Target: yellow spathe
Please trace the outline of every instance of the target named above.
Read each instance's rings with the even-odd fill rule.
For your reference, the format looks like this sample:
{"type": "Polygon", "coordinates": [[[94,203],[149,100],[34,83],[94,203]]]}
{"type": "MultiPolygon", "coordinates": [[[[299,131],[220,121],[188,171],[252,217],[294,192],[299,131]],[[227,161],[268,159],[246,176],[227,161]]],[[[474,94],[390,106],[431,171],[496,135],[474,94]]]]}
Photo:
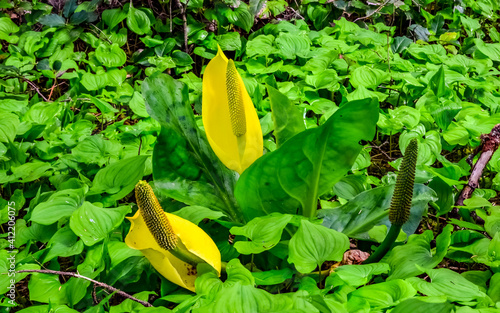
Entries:
{"type": "MultiPolygon", "coordinates": [[[[193,266],[175,257],[167,250],[160,247],[149,230],[139,210],[138,209],[133,217],[127,217],[131,223],[131,227],[129,232],[125,239],[125,243],[132,249],[140,250],[158,272],[168,280],[182,287],[190,290],[194,292],[195,288],[194,282],[197,277],[196,270],[193,266]]],[[[163,212],[167,217],[174,233],[189,251],[197,256],[213,267],[220,275],[221,267],[221,256],[217,247],[213,241],[201,228],[189,221],[175,215],[169,213],[163,212]]]]}
{"type": "Polygon", "coordinates": [[[255,108],[240,76],[236,69],[232,60],[228,60],[219,46],[218,53],[209,63],[204,71],[202,101],[202,119],[209,143],[215,153],[224,165],[240,174],[263,154],[263,138],[260,123],[255,108]]]}

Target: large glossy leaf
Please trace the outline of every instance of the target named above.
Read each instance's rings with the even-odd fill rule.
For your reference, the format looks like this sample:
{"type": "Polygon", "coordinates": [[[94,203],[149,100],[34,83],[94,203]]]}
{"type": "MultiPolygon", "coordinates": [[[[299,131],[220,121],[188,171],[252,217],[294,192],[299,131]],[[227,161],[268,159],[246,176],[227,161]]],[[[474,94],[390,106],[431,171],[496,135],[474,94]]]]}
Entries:
{"type": "Polygon", "coordinates": [[[130,210],[130,206],[123,206],[116,208],[103,208],[96,206],[89,202],[84,202],[84,204],[77,210],[73,213],[70,219],[70,226],[74,233],[80,237],[87,246],[91,246],[102,240],[115,228],[122,223],[125,216],[130,210]]]}
{"type": "Polygon", "coordinates": [[[282,233],[287,224],[291,221],[292,217],[291,215],[284,215],[275,213],[267,216],[255,218],[242,227],[234,227],[229,231],[234,235],[241,235],[250,239],[250,241],[239,241],[234,244],[239,253],[245,254],[260,253],[273,247],[280,241],[282,233]]]}
{"type": "Polygon", "coordinates": [[[239,210],[232,194],[235,181],[234,173],[221,164],[211,149],[204,133],[199,130],[196,124],[189,99],[187,86],[165,74],[156,74],[146,79],[142,86],[142,91],[146,101],[146,107],[149,114],[161,124],[162,130],[154,149],[153,156],[153,175],[156,189],[164,195],[191,205],[198,205],[224,212],[234,221],[242,221],[241,214],[236,214],[239,210]]]}
{"type": "MultiPolygon", "coordinates": [[[[346,204],[340,207],[331,209],[324,209],[318,212],[318,217],[323,218],[323,225],[336,230],[354,238],[361,239],[371,239],[367,231],[378,225],[385,225],[390,228],[390,223],[388,217],[388,210],[394,190],[394,185],[374,188],[360,193],[346,204]]],[[[422,184],[416,184],[414,187],[412,203],[409,221],[403,225],[403,231],[408,235],[413,234],[418,226],[429,201],[435,200],[434,191],[430,188],[422,184]]]]}
{"type": "Polygon", "coordinates": [[[84,189],[69,189],[60,191],[59,191],[51,195],[48,200],[39,204],[33,209],[30,221],[44,225],[50,225],[65,217],[68,217],[83,203],[84,189]]]}
{"type": "Polygon", "coordinates": [[[305,130],[305,123],[300,111],[296,106],[292,104],[290,100],[276,89],[270,86],[267,86],[272,112],[272,117],[275,129],[274,134],[276,141],[278,147],[295,135],[305,130]]]}
{"type": "Polygon", "coordinates": [[[476,300],[478,300],[487,296],[477,285],[463,277],[458,273],[446,268],[441,268],[437,269],[428,269],[426,272],[432,282],[428,282],[420,278],[415,277],[407,280],[421,293],[428,296],[446,296],[448,300],[453,302],[458,301],[458,302],[462,301],[466,302],[476,300]]]}
{"type": "Polygon", "coordinates": [[[408,312],[417,313],[430,313],[428,312],[437,313],[448,313],[452,312],[454,305],[450,303],[441,297],[418,297],[414,298],[411,298],[399,303],[390,313],[404,313],[408,312]]]}
{"type": "Polygon", "coordinates": [[[344,253],[349,247],[349,240],[347,236],[334,230],[325,227],[321,225],[314,224],[306,219],[303,219],[299,228],[290,241],[290,254],[288,261],[294,264],[298,271],[302,273],[307,273],[312,271],[326,261],[341,261],[344,253]]]}
{"type": "Polygon", "coordinates": [[[410,283],[403,280],[394,280],[365,286],[354,291],[349,295],[349,302],[357,300],[358,297],[369,302],[371,308],[387,308],[397,304],[401,301],[412,297],[417,293],[410,283]]]}
{"type": "Polygon", "coordinates": [[[236,187],[235,195],[239,202],[247,219],[268,214],[272,212],[290,213],[295,214],[301,208],[305,215],[311,217],[315,215],[318,196],[326,192],[350,170],[362,148],[359,142],[363,140],[371,140],[375,132],[375,127],[378,117],[378,101],[372,98],[350,102],[341,107],[332,117],[320,127],[304,131],[286,141],[279,149],[265,155],[259,159],[242,174],[236,187]]]}
{"type": "Polygon", "coordinates": [[[432,231],[426,231],[420,235],[411,235],[406,245],[394,247],[387,256],[381,260],[387,263],[391,266],[391,271],[388,280],[395,279],[402,279],[418,275],[424,272],[425,269],[431,269],[440,263],[446,254],[451,241],[451,235],[452,225],[447,225],[436,239],[436,249],[431,251],[430,243],[433,238],[432,231]]]}

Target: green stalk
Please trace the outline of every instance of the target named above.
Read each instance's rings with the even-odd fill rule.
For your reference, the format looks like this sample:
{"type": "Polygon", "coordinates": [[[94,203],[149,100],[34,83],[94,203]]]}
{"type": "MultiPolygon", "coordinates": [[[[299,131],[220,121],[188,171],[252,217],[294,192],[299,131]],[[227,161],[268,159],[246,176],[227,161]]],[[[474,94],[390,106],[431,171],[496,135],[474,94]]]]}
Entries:
{"type": "Polygon", "coordinates": [[[391,200],[391,205],[389,209],[389,219],[392,225],[385,239],[371,256],[363,262],[364,264],[376,262],[380,261],[392,247],[399,234],[402,227],[409,219],[415,176],[415,172],[418,153],[418,143],[417,139],[412,139],[406,149],[400,169],[397,177],[396,184],[393,196],[391,200]]]}

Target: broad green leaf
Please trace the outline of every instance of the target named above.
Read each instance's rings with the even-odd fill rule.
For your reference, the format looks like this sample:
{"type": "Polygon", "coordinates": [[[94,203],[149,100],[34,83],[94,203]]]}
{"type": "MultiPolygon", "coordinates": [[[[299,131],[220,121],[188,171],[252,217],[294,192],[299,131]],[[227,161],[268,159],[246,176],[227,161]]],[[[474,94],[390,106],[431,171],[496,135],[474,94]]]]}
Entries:
{"type": "Polygon", "coordinates": [[[124,159],[107,166],[99,171],[94,178],[92,187],[90,190],[89,194],[99,194],[106,193],[112,195],[112,200],[118,200],[122,198],[132,191],[139,180],[142,179],[144,173],[145,163],[149,156],[140,155],[124,159]]]}
{"type": "Polygon", "coordinates": [[[110,232],[121,224],[126,214],[130,212],[130,206],[124,206],[116,208],[104,208],[96,206],[91,203],[86,201],[82,206],[73,213],[70,219],[70,226],[74,233],[80,237],[86,246],[91,246],[107,237],[110,232]]]}
{"type": "MultiPolygon", "coordinates": [[[[30,273],[15,273],[9,272],[12,262],[14,262],[16,271],[32,269],[40,269],[40,265],[28,263],[20,264],[19,256],[16,258],[15,250],[10,250],[15,252],[10,252],[6,249],[2,249],[0,252],[0,273],[7,273],[0,275],[0,288],[5,291],[10,290],[12,284],[10,280],[14,280],[16,283],[20,281],[26,277],[30,273]]],[[[15,289],[15,283],[14,286],[15,289]]]]}
{"type": "Polygon", "coordinates": [[[84,197],[84,189],[67,189],[65,190],[58,191],[51,195],[48,200],[37,205],[33,209],[30,220],[39,224],[46,225],[52,224],[63,218],[68,217],[83,203],[84,197]]]}
{"type": "Polygon", "coordinates": [[[496,272],[491,278],[489,282],[489,287],[487,293],[493,301],[494,302],[499,302],[500,300],[500,272],[496,272]]]}
{"type": "Polygon", "coordinates": [[[243,29],[248,33],[253,25],[254,21],[254,18],[248,9],[248,5],[245,4],[247,3],[241,2],[239,6],[233,11],[229,11],[229,13],[227,17],[230,23],[231,23],[243,29]]]}
{"type": "Polygon", "coordinates": [[[86,89],[90,91],[97,90],[104,88],[109,85],[108,84],[108,77],[107,75],[103,75],[103,73],[97,74],[93,74],[88,72],[84,74],[83,75],[81,79],[81,83],[86,89]]]}
{"type": "Polygon", "coordinates": [[[436,193],[437,197],[437,201],[433,202],[437,205],[438,212],[438,216],[444,215],[448,213],[451,209],[455,201],[454,200],[452,187],[450,186],[439,177],[434,177],[430,183],[429,182],[429,187],[433,189],[436,193]]]}
{"type": "Polygon", "coordinates": [[[61,257],[67,257],[75,255],[79,255],[83,252],[84,246],[83,241],[79,240],[77,236],[73,232],[67,223],[63,228],[59,229],[52,237],[46,246],[50,249],[40,262],[44,263],[48,262],[54,258],[61,257]]]}
{"type": "Polygon", "coordinates": [[[384,263],[373,263],[375,264],[355,265],[344,265],[339,267],[335,269],[334,273],[340,277],[344,281],[351,286],[357,287],[362,285],[366,285],[370,281],[374,275],[378,275],[382,274],[387,273],[390,269],[389,265],[384,263]]]}
{"type": "Polygon", "coordinates": [[[389,74],[386,72],[375,68],[371,68],[367,66],[362,66],[355,69],[351,74],[350,83],[356,88],[362,86],[368,89],[372,89],[376,88],[385,81],[389,79],[389,74]]]}
{"type": "Polygon", "coordinates": [[[394,37],[392,42],[391,45],[391,49],[393,53],[401,53],[413,43],[413,40],[412,40],[407,37],[403,36],[404,37],[394,37]]]}
{"type": "Polygon", "coordinates": [[[389,308],[397,304],[406,299],[411,298],[417,294],[417,291],[413,288],[411,284],[403,280],[399,279],[398,280],[394,280],[370,285],[362,287],[354,291],[349,294],[349,302],[356,301],[358,297],[369,302],[370,308],[377,309],[389,308]]]}
{"type": "Polygon", "coordinates": [[[33,273],[30,278],[28,285],[30,292],[29,296],[31,301],[37,301],[43,303],[59,304],[63,304],[68,302],[67,297],[64,286],[59,281],[59,276],[50,274],[33,273]]]}
{"type": "Polygon", "coordinates": [[[118,67],[124,65],[127,59],[127,57],[124,50],[121,49],[117,43],[110,45],[103,42],[97,47],[95,52],[95,56],[98,61],[103,65],[107,67],[118,67]]]}
{"type": "Polygon", "coordinates": [[[30,182],[39,179],[40,177],[50,175],[47,173],[52,167],[50,163],[48,163],[37,161],[32,162],[26,163],[20,166],[11,168],[13,175],[18,181],[23,182],[30,182]]]}
{"type": "MultiPolygon", "coordinates": [[[[394,185],[374,188],[360,193],[343,206],[332,209],[324,209],[319,212],[319,218],[323,218],[323,225],[336,230],[354,238],[363,239],[370,239],[368,231],[377,225],[385,225],[390,228],[390,223],[388,219],[388,210],[394,190],[394,185]]],[[[413,234],[418,226],[429,201],[435,200],[434,192],[427,186],[415,183],[409,221],[403,227],[403,231],[408,235],[413,234]]]]}
{"type": "Polygon", "coordinates": [[[430,313],[428,312],[437,313],[451,313],[454,307],[454,305],[447,301],[446,302],[446,298],[440,297],[414,297],[401,302],[390,312],[393,313],[405,313],[409,312],[416,313],[430,313]]]}
{"type": "Polygon", "coordinates": [[[84,139],[78,143],[76,147],[72,149],[72,154],[78,162],[84,163],[97,164],[101,166],[111,161],[115,161],[120,153],[121,145],[117,141],[113,140],[106,140],[101,136],[95,135],[93,136],[89,136],[84,139]]]}
{"type": "Polygon", "coordinates": [[[276,89],[268,85],[267,88],[271,105],[272,115],[274,126],[274,134],[276,141],[278,147],[295,135],[305,130],[305,125],[301,113],[297,107],[292,104],[290,100],[276,89]]]}
{"type": "Polygon", "coordinates": [[[56,14],[48,14],[50,15],[45,15],[38,19],[38,22],[44,25],[51,27],[60,27],[65,25],[65,20],[63,17],[56,14]]]}
{"type": "Polygon", "coordinates": [[[248,58],[256,56],[267,56],[274,53],[275,49],[273,45],[275,38],[273,35],[260,35],[255,37],[248,41],[246,48],[246,54],[248,58]]]}
{"type": "Polygon", "coordinates": [[[413,285],[418,292],[428,296],[446,296],[449,302],[465,302],[478,300],[487,296],[484,292],[481,291],[479,287],[457,273],[447,268],[440,268],[438,269],[429,269],[425,271],[432,282],[428,282],[422,279],[415,277],[407,280],[413,285]]]}
{"type": "Polygon", "coordinates": [[[281,270],[274,270],[259,272],[251,272],[255,280],[256,285],[264,285],[264,286],[281,284],[286,280],[292,278],[294,273],[290,268],[285,268],[281,270]]]}
{"type": "Polygon", "coordinates": [[[115,113],[119,111],[107,102],[102,100],[101,99],[90,96],[90,98],[93,104],[98,108],[101,113],[108,113],[112,112],[115,113]]]}
{"type": "Polygon", "coordinates": [[[102,14],[102,18],[104,22],[108,25],[110,29],[114,28],[117,25],[127,17],[127,13],[123,10],[121,8],[118,8],[114,9],[108,9],[103,11],[102,14]]]}
{"type": "Polygon", "coordinates": [[[302,273],[307,273],[312,271],[326,261],[341,261],[344,253],[349,247],[349,240],[347,236],[334,230],[325,227],[321,225],[314,224],[307,220],[303,219],[298,230],[294,235],[290,241],[289,248],[290,249],[288,261],[294,264],[298,271],[302,273]]]}
{"type": "Polygon", "coordinates": [[[19,32],[19,27],[8,17],[0,17],[0,40],[4,40],[11,44],[15,44],[18,42],[19,38],[18,36],[12,34],[19,32]]]}
{"type": "Polygon", "coordinates": [[[281,295],[274,295],[260,289],[254,287],[255,282],[251,272],[242,265],[238,259],[234,259],[227,263],[227,272],[228,278],[223,284],[218,277],[212,273],[204,274],[195,281],[197,294],[203,296],[196,304],[198,312],[215,312],[226,313],[239,312],[243,313],[260,312],[285,312],[293,308],[293,303],[289,296],[281,295]]]}
{"type": "Polygon", "coordinates": [[[253,219],[244,226],[242,227],[231,227],[230,232],[234,235],[241,235],[251,240],[249,241],[239,241],[235,242],[234,246],[239,253],[244,254],[257,254],[272,248],[280,241],[282,233],[287,224],[291,221],[293,215],[284,215],[276,213],[262,217],[258,217],[253,219]]]}
{"type": "Polygon", "coordinates": [[[452,225],[447,225],[440,234],[436,237],[436,250],[431,250],[430,243],[433,239],[432,231],[425,231],[423,234],[410,236],[406,245],[398,246],[394,247],[381,261],[390,264],[391,270],[388,280],[398,279],[402,279],[419,275],[423,273],[427,269],[432,269],[441,262],[446,254],[451,241],[451,237],[452,225]]]}
{"type": "Polygon", "coordinates": [[[151,24],[149,18],[146,13],[138,9],[136,9],[131,5],[130,5],[127,17],[127,27],[135,33],[139,35],[143,35],[150,32],[151,28],[151,24]]]}
{"type": "Polygon", "coordinates": [[[301,132],[284,143],[280,148],[261,157],[248,168],[241,176],[236,187],[235,194],[248,220],[254,217],[276,212],[295,214],[301,206],[303,214],[311,217],[315,215],[318,197],[326,192],[349,171],[362,148],[359,142],[363,140],[370,140],[374,137],[375,126],[378,116],[378,104],[376,99],[365,99],[347,103],[333,114],[329,120],[319,127],[301,132]]]}
{"type": "Polygon", "coordinates": [[[153,154],[153,176],[155,180],[154,186],[165,196],[170,197],[190,205],[197,205],[224,212],[232,221],[242,221],[236,202],[232,196],[235,178],[233,173],[221,164],[209,146],[206,136],[197,127],[189,99],[187,86],[165,74],[155,74],[145,80],[142,86],[143,95],[146,101],[146,107],[150,116],[159,122],[162,126],[162,130],[157,139],[153,154]]]}
{"type": "Polygon", "coordinates": [[[177,211],[171,213],[174,214],[190,221],[195,224],[199,224],[203,219],[210,219],[215,220],[225,216],[224,213],[218,211],[214,211],[208,208],[200,206],[187,206],[177,211]]]}
{"type": "Polygon", "coordinates": [[[500,43],[496,43],[490,44],[484,43],[484,41],[478,38],[477,38],[473,40],[478,50],[479,51],[484,55],[489,58],[493,61],[500,61],[500,43]]]}
{"type": "Polygon", "coordinates": [[[15,137],[16,137],[16,133],[20,123],[19,120],[18,116],[16,114],[10,113],[0,112],[1,115],[2,113],[2,117],[0,120],[0,142],[6,142],[4,143],[13,142],[15,137]]]}
{"type": "Polygon", "coordinates": [[[302,57],[307,57],[307,53],[309,52],[310,46],[310,42],[308,38],[301,36],[296,34],[294,35],[287,33],[282,33],[275,39],[275,45],[277,46],[279,53],[283,58],[288,59],[295,59],[297,56],[302,57]]]}
{"type": "Polygon", "coordinates": [[[405,127],[408,129],[412,129],[417,126],[420,121],[420,111],[414,108],[406,106],[401,106],[394,109],[388,109],[388,115],[381,113],[377,124],[380,128],[383,133],[386,134],[392,135],[402,131],[405,127]]]}

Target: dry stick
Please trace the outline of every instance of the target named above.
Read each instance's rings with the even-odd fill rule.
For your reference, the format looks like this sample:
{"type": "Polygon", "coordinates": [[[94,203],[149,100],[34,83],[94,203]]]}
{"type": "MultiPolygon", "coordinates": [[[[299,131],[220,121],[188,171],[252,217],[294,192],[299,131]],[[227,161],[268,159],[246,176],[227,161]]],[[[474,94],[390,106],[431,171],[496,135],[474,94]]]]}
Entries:
{"type": "Polygon", "coordinates": [[[176,0],[177,4],[180,8],[181,9],[182,21],[183,19],[184,36],[185,52],[189,54],[188,39],[188,32],[187,23],[186,12],[187,6],[189,1],[186,2],[186,6],[184,7],[180,1],[181,0],[176,0]]]}
{"type": "MultiPolygon", "coordinates": [[[[486,134],[481,136],[482,142],[481,155],[477,161],[474,165],[467,185],[463,189],[458,198],[454,206],[463,206],[466,199],[470,198],[475,189],[479,187],[479,180],[482,175],[484,169],[494,153],[498,148],[500,144],[500,124],[498,124],[491,130],[490,134],[486,134]]],[[[453,212],[457,213],[459,209],[454,208],[453,212]]]]}
{"type": "Polygon", "coordinates": [[[105,288],[122,296],[139,303],[146,307],[151,307],[153,306],[149,303],[136,298],[116,288],[106,284],[89,278],[73,272],[66,272],[51,270],[20,270],[15,273],[42,273],[60,275],[70,276],[87,280],[103,288],[105,288]]]}
{"type": "Polygon", "coordinates": [[[20,78],[27,83],[42,97],[45,102],[49,102],[49,101],[40,91],[37,85],[30,80],[26,78],[22,77],[20,78]]]}

